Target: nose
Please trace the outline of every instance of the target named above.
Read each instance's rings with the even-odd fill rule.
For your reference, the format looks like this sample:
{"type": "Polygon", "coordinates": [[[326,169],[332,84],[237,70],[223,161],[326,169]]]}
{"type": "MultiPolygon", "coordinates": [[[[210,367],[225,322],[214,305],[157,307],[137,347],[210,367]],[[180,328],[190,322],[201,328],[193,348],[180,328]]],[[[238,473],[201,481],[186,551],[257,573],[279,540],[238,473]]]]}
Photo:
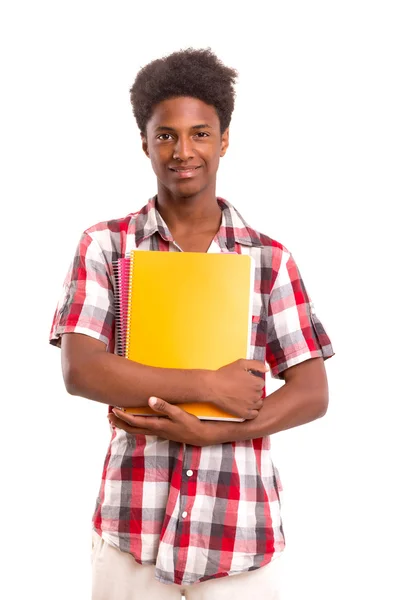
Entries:
{"type": "Polygon", "coordinates": [[[173,158],[177,160],[181,160],[183,162],[187,161],[193,158],[194,154],[192,146],[192,141],[190,137],[184,136],[186,137],[178,137],[174,149],[173,158]]]}

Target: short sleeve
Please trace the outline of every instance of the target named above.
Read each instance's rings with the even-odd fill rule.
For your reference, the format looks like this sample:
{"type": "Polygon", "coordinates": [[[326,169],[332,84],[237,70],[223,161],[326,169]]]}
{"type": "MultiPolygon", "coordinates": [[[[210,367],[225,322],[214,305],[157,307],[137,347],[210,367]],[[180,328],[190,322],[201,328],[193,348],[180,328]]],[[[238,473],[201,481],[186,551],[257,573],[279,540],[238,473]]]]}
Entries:
{"type": "Polygon", "coordinates": [[[109,269],[100,246],[89,234],[84,233],[79,243],[72,263],[64,283],[63,291],[54,316],[50,334],[50,343],[59,347],[62,334],[72,332],[85,334],[104,342],[109,350],[114,340],[114,296],[113,285],[109,269]]]}
{"type": "Polygon", "coordinates": [[[322,324],[315,313],[314,307],[308,295],[296,264],[292,256],[288,251],[284,249],[278,272],[270,294],[267,319],[267,340],[266,359],[270,367],[272,376],[276,378],[282,378],[282,372],[288,368],[312,358],[321,357],[325,360],[334,354],[331,342],[322,324]]]}

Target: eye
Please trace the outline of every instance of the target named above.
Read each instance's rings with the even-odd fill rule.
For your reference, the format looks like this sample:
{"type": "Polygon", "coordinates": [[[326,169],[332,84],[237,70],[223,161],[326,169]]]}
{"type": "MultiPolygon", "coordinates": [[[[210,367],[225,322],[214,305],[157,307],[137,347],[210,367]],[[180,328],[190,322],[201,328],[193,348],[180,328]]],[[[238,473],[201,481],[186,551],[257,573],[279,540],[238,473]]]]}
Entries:
{"type": "Polygon", "coordinates": [[[205,137],[209,137],[209,133],[202,131],[204,132],[199,132],[195,135],[201,138],[205,137]]]}
{"type": "Polygon", "coordinates": [[[172,138],[171,134],[165,133],[163,134],[159,134],[161,135],[157,136],[157,139],[159,139],[163,141],[168,141],[167,138],[172,138]]]}

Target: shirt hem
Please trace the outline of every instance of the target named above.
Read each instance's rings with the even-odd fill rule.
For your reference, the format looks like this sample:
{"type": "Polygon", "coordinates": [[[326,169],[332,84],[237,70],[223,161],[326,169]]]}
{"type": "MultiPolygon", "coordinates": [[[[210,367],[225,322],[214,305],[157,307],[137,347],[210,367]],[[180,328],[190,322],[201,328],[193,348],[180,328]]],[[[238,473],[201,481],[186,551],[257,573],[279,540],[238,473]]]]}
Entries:
{"type": "Polygon", "coordinates": [[[234,577],[246,573],[253,572],[270,564],[281,556],[285,549],[285,545],[279,550],[276,550],[273,555],[259,565],[253,566],[248,569],[231,571],[226,571],[212,575],[204,577],[194,580],[186,580],[184,579],[180,582],[173,580],[165,578],[159,575],[155,575],[155,579],[161,583],[166,585],[171,584],[179,585],[184,586],[193,586],[210,581],[214,579],[220,579],[226,577],[234,577]]]}

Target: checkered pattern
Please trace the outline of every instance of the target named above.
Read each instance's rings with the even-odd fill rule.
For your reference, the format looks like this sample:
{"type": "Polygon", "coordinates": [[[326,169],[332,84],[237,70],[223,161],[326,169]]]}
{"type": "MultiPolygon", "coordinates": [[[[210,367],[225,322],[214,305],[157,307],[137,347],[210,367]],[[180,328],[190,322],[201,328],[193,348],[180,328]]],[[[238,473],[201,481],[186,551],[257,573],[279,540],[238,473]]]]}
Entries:
{"type": "MultiPolygon", "coordinates": [[[[155,436],[131,436],[120,430],[113,430],[93,519],[94,528],[109,544],[132,554],[140,564],[155,564],[157,580],[167,583],[187,584],[256,569],[268,563],[283,550],[285,544],[280,513],[280,477],[270,456],[270,437],[200,448],[161,439],[155,436]]],[[[285,369],[313,357],[329,358],[333,353],[329,339],[315,313],[293,258],[282,245],[249,227],[237,211],[227,201],[217,198],[222,214],[221,227],[208,252],[234,252],[251,254],[256,262],[251,344],[252,358],[269,363],[273,377],[280,377],[285,369]]],[[[62,296],[54,317],[50,338],[52,344],[59,345],[61,336],[68,331],[82,333],[103,341],[111,353],[115,351],[115,325],[113,261],[128,254],[134,248],[158,251],[180,251],[156,207],[156,196],[140,211],[122,219],[98,224],[84,232],[65,282],[62,296]]]]}

